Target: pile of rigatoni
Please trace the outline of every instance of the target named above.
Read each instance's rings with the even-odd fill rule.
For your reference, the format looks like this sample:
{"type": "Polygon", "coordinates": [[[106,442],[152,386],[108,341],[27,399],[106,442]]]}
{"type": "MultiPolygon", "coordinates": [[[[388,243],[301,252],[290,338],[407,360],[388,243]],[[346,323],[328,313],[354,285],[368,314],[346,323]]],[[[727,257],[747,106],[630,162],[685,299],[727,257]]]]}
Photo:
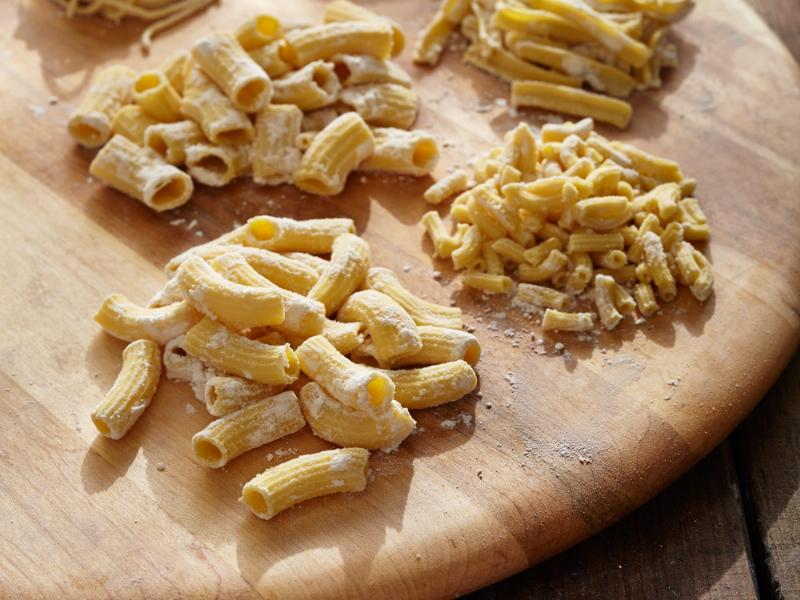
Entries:
{"type": "Polygon", "coordinates": [[[218,469],[243,453],[298,431],[308,424],[315,435],[341,448],[299,457],[268,469],[243,486],[242,501],[260,518],[268,519],[289,506],[323,494],[364,490],[370,449],[393,450],[416,429],[410,411],[455,401],[476,388],[477,377],[473,367],[481,356],[478,339],[463,330],[461,309],[429,303],[408,291],[391,270],[371,266],[369,245],[354,233],[354,222],[346,218],[304,220],[259,216],[214,241],[187,250],[167,263],[168,282],[145,307],[136,305],[120,294],[108,295],[94,317],[107,333],[131,343],[124,349],[122,370],[104,399],[91,414],[98,433],[116,440],[125,435],[145,410],[156,391],[163,363],[168,378],[188,382],[214,420],[192,438],[193,456],[201,464],[218,469]]]}
{"type": "Polygon", "coordinates": [[[339,195],[351,171],[384,171],[416,176],[430,174],[439,157],[437,140],[423,131],[409,131],[417,116],[418,100],[408,75],[390,60],[404,48],[403,31],[391,21],[345,0],[336,0],[325,7],[325,24],[286,29],[276,17],[264,14],[249,19],[233,34],[216,32],[198,40],[189,51],[178,52],[158,68],[138,73],[126,66],[109,66],[99,73],[67,124],[70,135],[82,145],[100,149],[90,166],[91,175],[161,212],[188,202],[195,181],[210,186],[224,186],[237,176],[250,175],[257,184],[275,185],[292,183],[308,194],[339,195]]]}
{"type": "Polygon", "coordinates": [[[511,83],[511,104],[515,107],[532,107],[584,117],[610,123],[622,128],[626,127],[632,115],[631,105],[624,100],[634,89],[660,88],[662,68],[677,66],[678,60],[677,47],[667,39],[668,26],[687,15],[693,4],[692,0],[442,0],[440,8],[428,26],[419,34],[413,59],[419,64],[436,65],[451,33],[458,27],[470,43],[464,55],[464,60],[511,83]]]}
{"type": "Polygon", "coordinates": [[[539,139],[525,122],[505,134],[504,145],[494,148],[474,161],[474,182],[465,171],[455,171],[434,184],[425,194],[426,201],[437,204],[457,194],[449,209],[456,229],[446,227],[437,211],[426,212],[422,220],[438,257],[450,259],[465,285],[491,293],[514,294],[514,303],[531,312],[544,310],[542,329],[585,332],[592,331],[596,314],[605,328],[612,331],[627,315],[639,321],[660,311],[659,301],[670,302],[676,298],[678,283],[688,287],[695,298],[703,303],[713,291],[713,273],[708,259],[693,245],[707,241],[712,231],[695,195],[696,180],[685,177],[676,162],[647,153],[629,144],[611,141],[594,131],[591,118],[574,123],[544,125],[539,139]],[[597,311],[575,311],[582,299],[593,301],[597,311]]]}

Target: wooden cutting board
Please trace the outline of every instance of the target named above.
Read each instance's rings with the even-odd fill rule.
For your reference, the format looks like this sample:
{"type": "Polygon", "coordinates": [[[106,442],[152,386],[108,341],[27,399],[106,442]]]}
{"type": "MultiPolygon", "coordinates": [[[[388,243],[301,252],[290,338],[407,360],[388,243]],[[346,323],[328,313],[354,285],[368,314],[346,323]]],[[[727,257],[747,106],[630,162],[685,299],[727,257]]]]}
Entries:
{"type": "MultiPolygon", "coordinates": [[[[704,0],[676,30],[682,62],[660,92],[636,95],[634,122],[627,132],[604,131],[680,161],[686,173],[699,179],[699,194],[715,230],[710,252],[717,278],[716,294],[702,307],[685,295],[642,328],[627,324],[591,344],[569,336],[547,339],[543,353],[534,352],[530,335],[541,331],[500,302],[487,303],[458,287],[446,265],[431,261],[418,219],[427,208],[420,198],[429,181],[379,176],[352,179],[345,194],[334,200],[298,196],[291,188],[259,188],[244,180],[221,190],[199,189],[188,206],[162,216],[86,178],[91,153],[74,147],[63,129],[68,113],[97,67],[112,62],[151,66],[211,28],[229,28],[258,7],[318,22],[321,2],[227,1],[156,42],[152,56],[142,59],[136,44],[140,25],[114,27],[95,20],[68,21],[48,2],[0,2],[0,263],[4,277],[0,301],[0,595],[167,597],[451,598],[512,574],[585,538],[646,501],[707,453],[749,412],[788,360],[799,338],[800,181],[796,164],[800,132],[800,74],[786,51],[742,0],[704,0]],[[149,410],[122,442],[97,438],[87,414],[115,378],[124,344],[100,332],[90,316],[104,295],[118,290],[143,303],[163,280],[160,269],[169,257],[258,213],[307,217],[349,215],[373,246],[375,263],[394,267],[409,288],[434,300],[459,302],[482,341],[481,392],[454,405],[416,414],[421,430],[394,454],[372,456],[372,481],[364,494],[311,501],[264,523],[236,502],[242,484],[271,463],[327,446],[306,431],[249,453],[218,472],[199,467],[190,458],[190,436],[209,422],[185,386],[164,381],[149,410]],[[434,268],[445,275],[440,283],[431,277],[434,268]]],[[[507,86],[462,64],[453,54],[435,71],[410,67],[407,51],[402,61],[413,74],[424,104],[418,123],[446,140],[440,172],[497,142],[514,121],[495,98],[507,98],[507,86]]],[[[434,9],[435,2],[375,2],[413,33],[434,9]]]]}

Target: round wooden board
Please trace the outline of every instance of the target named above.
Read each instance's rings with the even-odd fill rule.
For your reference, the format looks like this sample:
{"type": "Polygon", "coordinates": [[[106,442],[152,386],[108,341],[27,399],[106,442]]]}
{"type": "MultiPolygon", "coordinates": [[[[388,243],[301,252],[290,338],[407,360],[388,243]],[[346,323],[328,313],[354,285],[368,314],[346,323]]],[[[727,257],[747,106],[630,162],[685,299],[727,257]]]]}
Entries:
{"type": "MultiPolygon", "coordinates": [[[[259,188],[244,180],[220,190],[200,189],[188,206],[162,216],[86,178],[91,153],[75,148],[63,130],[67,115],[95,68],[112,61],[149,67],[212,28],[229,29],[257,8],[313,22],[320,20],[322,2],[226,1],[157,41],[152,56],[142,59],[136,46],[140,25],[115,27],[93,20],[68,21],[48,2],[1,3],[0,103],[3,128],[0,144],[1,259],[6,282],[0,293],[0,313],[5,332],[0,347],[0,512],[4,519],[0,551],[0,589],[14,593],[62,594],[68,597],[207,596],[430,598],[459,595],[512,574],[585,538],[645,502],[708,452],[748,413],[784,366],[798,341],[800,182],[795,162],[800,140],[800,75],[786,51],[742,0],[704,0],[675,31],[682,62],[658,92],[636,95],[634,122],[626,132],[602,131],[678,161],[699,183],[698,192],[715,232],[708,252],[716,272],[716,294],[703,306],[686,295],[638,329],[630,322],[588,344],[571,336],[549,337],[538,353],[530,336],[542,331],[503,302],[462,291],[446,264],[433,261],[417,220],[427,209],[420,194],[431,181],[356,175],[336,200],[300,196],[290,187],[259,188]],[[199,467],[190,459],[190,436],[209,422],[185,386],[164,381],[148,412],[120,443],[96,438],[88,414],[115,377],[123,344],[99,332],[90,316],[104,295],[117,290],[143,302],[162,283],[161,267],[169,257],[260,212],[301,217],[349,215],[374,249],[374,263],[393,267],[408,287],[430,299],[462,305],[485,349],[479,368],[482,395],[416,415],[420,430],[394,454],[374,454],[367,492],[315,500],[263,523],[236,502],[242,484],[272,462],[327,447],[306,431],[249,453],[218,472],[199,467]]],[[[401,61],[413,75],[424,105],[417,126],[434,131],[445,143],[440,173],[495,144],[515,120],[502,105],[508,86],[463,64],[454,52],[435,70],[412,68],[407,50],[401,61]]],[[[435,2],[382,1],[373,4],[414,32],[434,10],[435,2]]],[[[536,124],[541,115],[521,114],[536,124]]]]}

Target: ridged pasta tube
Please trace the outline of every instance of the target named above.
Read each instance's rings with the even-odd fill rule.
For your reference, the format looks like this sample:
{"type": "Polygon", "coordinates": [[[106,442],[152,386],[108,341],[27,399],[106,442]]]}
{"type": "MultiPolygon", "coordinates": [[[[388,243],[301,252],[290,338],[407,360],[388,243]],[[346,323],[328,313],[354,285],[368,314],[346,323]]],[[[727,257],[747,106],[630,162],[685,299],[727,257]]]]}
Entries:
{"type": "Polygon", "coordinates": [[[299,363],[295,354],[289,345],[270,345],[249,339],[226,328],[223,324],[206,317],[188,331],[185,337],[183,346],[187,353],[222,371],[243,377],[252,381],[269,385],[287,385],[296,380],[299,374],[299,363]]]}
{"type": "Polygon", "coordinates": [[[127,105],[120,109],[114,117],[111,123],[111,127],[112,133],[121,135],[140,146],[145,146],[145,131],[151,126],[157,123],[155,119],[144,112],[140,106],[136,105],[127,105]]]}
{"type": "Polygon", "coordinates": [[[587,332],[593,330],[593,321],[594,317],[592,313],[584,312],[564,312],[550,308],[545,311],[542,322],[542,329],[545,331],[587,332]]]}
{"type": "Polygon", "coordinates": [[[341,492],[359,492],[366,489],[369,451],[362,448],[343,448],[301,456],[268,469],[248,482],[243,488],[241,501],[259,518],[270,519],[280,512],[293,505],[319,496],[341,492]]]}
{"type": "Polygon", "coordinates": [[[194,456],[201,464],[213,468],[220,468],[233,459],[248,451],[293,433],[303,428],[305,423],[295,392],[287,391],[274,396],[264,398],[218,418],[192,437],[192,445],[194,456]]]}
{"type": "Polygon", "coordinates": [[[253,180],[258,184],[278,185],[292,182],[293,175],[299,166],[301,158],[301,152],[294,141],[300,132],[303,114],[298,107],[288,104],[273,104],[264,107],[257,115],[255,125],[255,137],[252,147],[252,160],[253,180]]]}
{"type": "Polygon", "coordinates": [[[309,381],[300,391],[300,403],[305,417],[315,435],[331,443],[341,446],[355,446],[368,449],[382,449],[388,451],[396,449],[403,440],[414,431],[415,422],[408,410],[393,400],[386,411],[373,416],[363,411],[349,407],[332,397],[317,383],[309,381]]]}
{"type": "Polygon", "coordinates": [[[148,114],[160,122],[174,122],[180,120],[180,98],[164,73],[158,70],[150,70],[140,74],[133,85],[133,97],[136,103],[148,114]]]}
{"type": "Polygon", "coordinates": [[[190,59],[190,53],[185,50],[180,50],[161,63],[158,68],[166,77],[172,87],[178,94],[182,94],[183,90],[184,78],[187,64],[190,59]]]}
{"type": "Polygon", "coordinates": [[[371,339],[380,362],[390,363],[399,358],[417,353],[423,347],[415,322],[402,306],[389,296],[375,290],[365,290],[353,293],[340,307],[337,314],[338,320],[346,322],[359,322],[363,323],[371,339]]]}
{"type": "Polygon", "coordinates": [[[216,319],[234,329],[242,330],[255,327],[282,324],[285,318],[284,301],[282,295],[274,289],[255,287],[235,283],[224,278],[199,256],[192,256],[182,263],[176,274],[177,280],[187,299],[204,315],[216,319]]]}
{"type": "Polygon", "coordinates": [[[413,59],[414,63],[425,65],[434,66],[438,63],[446,44],[448,38],[455,28],[458,23],[451,21],[440,9],[431,20],[418,34],[414,50],[413,59]]]}
{"type": "Polygon", "coordinates": [[[201,318],[199,314],[188,302],[183,300],[158,308],[144,308],[133,303],[121,294],[111,294],[105,298],[93,318],[108,333],[120,339],[131,342],[141,338],[151,340],[161,345],[184,333],[201,318]]]}
{"type": "Polygon", "coordinates": [[[367,54],[383,60],[390,57],[393,45],[393,30],[386,22],[376,21],[345,21],[296,29],[287,33],[283,58],[297,68],[316,60],[329,58],[338,54],[367,54]]]}
{"type": "Polygon", "coordinates": [[[186,353],[183,344],[185,336],[181,335],[167,342],[164,349],[162,362],[168,379],[188,383],[198,401],[205,403],[205,387],[208,380],[220,374],[215,368],[207,366],[200,360],[186,353]]]}
{"type": "MultiPolygon", "coordinates": [[[[423,346],[417,353],[400,358],[380,366],[393,368],[414,365],[429,365],[462,360],[473,366],[478,362],[481,352],[480,344],[475,336],[464,331],[432,326],[418,326],[418,331],[423,346]]],[[[371,341],[366,341],[358,351],[378,359],[371,341]]]]}
{"type": "Polygon", "coordinates": [[[298,169],[294,174],[294,184],[304,192],[320,195],[337,195],[343,191],[348,174],[374,152],[374,136],[362,117],[353,112],[347,112],[338,117],[317,134],[302,158],[298,169]]]}
{"type": "Polygon", "coordinates": [[[623,317],[617,308],[614,296],[616,283],[613,278],[602,274],[596,274],[594,280],[594,297],[600,319],[603,325],[608,330],[614,330],[623,317]]]}
{"type": "Polygon", "coordinates": [[[392,47],[391,52],[392,56],[396,56],[401,53],[405,45],[405,35],[401,27],[392,20],[376,13],[362,6],[356,4],[347,0],[334,0],[326,4],[323,19],[326,23],[332,22],[349,21],[364,21],[385,23],[391,26],[392,30],[392,47]]]}
{"type": "Polygon", "coordinates": [[[348,218],[329,218],[300,220],[262,215],[250,218],[245,227],[244,244],[278,252],[303,252],[311,254],[326,254],[332,251],[334,240],[344,234],[356,232],[354,222],[348,218]]]}
{"type": "Polygon", "coordinates": [[[370,254],[369,245],[361,238],[353,234],[346,233],[340,236],[334,240],[329,263],[317,281],[308,293],[309,298],[322,302],[325,306],[327,316],[335,313],[343,303],[361,284],[366,276],[370,266],[370,254]]]}
{"type": "Polygon", "coordinates": [[[392,61],[378,59],[372,56],[366,55],[338,54],[329,59],[334,66],[334,70],[342,85],[348,87],[362,84],[385,83],[392,83],[401,85],[405,87],[411,87],[411,78],[404,70],[392,61]]]}
{"type": "Polygon", "coordinates": [[[378,83],[361,85],[343,88],[340,94],[340,101],[355,110],[368,124],[381,127],[392,127],[407,129],[413,125],[417,115],[419,99],[416,93],[404,86],[392,83],[378,83]]]}
{"type": "Polygon", "coordinates": [[[250,166],[249,146],[220,146],[204,143],[200,143],[186,147],[186,166],[189,173],[196,181],[211,187],[221,187],[227,184],[240,175],[246,173],[250,166]]]}
{"type": "Polygon", "coordinates": [[[93,411],[91,417],[96,428],[101,435],[117,440],[123,437],[130,429],[148,406],[156,391],[160,376],[161,368],[160,351],[157,343],[149,340],[136,340],[127,346],[123,352],[123,363],[117,378],[103,400],[93,411]]]}
{"type": "Polygon", "coordinates": [[[242,145],[250,143],[254,136],[253,125],[245,113],[237,109],[231,101],[201,69],[192,61],[187,67],[181,104],[181,113],[199,123],[205,136],[214,144],[225,145],[242,145]]]}
{"type": "Polygon", "coordinates": [[[376,267],[369,269],[365,282],[366,287],[381,292],[396,301],[411,317],[417,325],[428,325],[461,330],[463,326],[463,316],[460,308],[441,305],[430,302],[416,296],[404,287],[392,270],[385,268],[376,267]]]}
{"type": "Polygon", "coordinates": [[[172,165],[167,164],[156,154],[137,145],[121,135],[115,135],[97,154],[90,165],[90,174],[106,184],[138,200],[159,213],[186,204],[193,192],[193,185],[190,177],[172,165]]]}
{"type": "Polygon", "coordinates": [[[333,64],[322,60],[310,62],[300,69],[289,73],[273,82],[273,103],[278,104],[293,104],[303,111],[315,110],[332,104],[337,100],[341,87],[339,80],[335,72],[333,64]]]}
{"type": "Polygon", "coordinates": [[[238,109],[248,113],[256,112],[270,101],[272,94],[272,85],[269,77],[242,48],[233,36],[223,33],[213,33],[196,42],[192,49],[192,56],[208,77],[219,86],[238,109]]]}
{"type": "Polygon", "coordinates": [[[248,50],[259,48],[284,36],[283,28],[279,20],[274,16],[267,14],[259,14],[247,20],[238,27],[235,34],[236,40],[243,49],[248,50]]]}
{"type": "Polygon", "coordinates": [[[630,104],[621,100],[571,87],[540,81],[514,81],[512,84],[511,103],[515,108],[524,107],[533,107],[586,117],[590,117],[596,120],[609,123],[623,129],[627,126],[632,115],[632,108],[630,104]]]}
{"type": "Polygon", "coordinates": [[[105,68],[96,75],[88,90],[71,116],[68,123],[68,131],[72,138],[80,144],[89,148],[96,148],[104,144],[110,139],[112,131],[111,126],[112,120],[118,111],[132,100],[132,86],[136,76],[136,72],[126,66],[118,65],[105,68]]]}
{"type": "Polygon", "coordinates": [[[374,153],[358,166],[361,171],[383,171],[420,177],[431,173],[439,161],[439,151],[437,141],[431,134],[418,130],[410,131],[394,128],[374,128],[373,133],[375,142],[374,153]]]}
{"type": "Polygon", "coordinates": [[[374,416],[382,413],[387,410],[393,398],[394,385],[389,377],[379,371],[353,362],[339,353],[333,345],[322,335],[309,338],[298,347],[297,354],[302,372],[318,383],[332,396],[340,402],[352,408],[364,411],[374,416]]]}
{"type": "Polygon", "coordinates": [[[668,265],[667,256],[664,250],[660,237],[650,230],[644,234],[643,243],[643,247],[646,263],[654,284],[655,284],[660,298],[666,301],[670,301],[674,299],[677,293],[675,280],[668,265]]]}
{"type": "Polygon", "coordinates": [[[210,414],[214,416],[222,416],[267,397],[273,396],[281,392],[285,386],[279,385],[267,385],[258,383],[239,377],[227,375],[214,375],[207,378],[203,387],[203,399],[210,414]]]}
{"type": "Polygon", "coordinates": [[[469,185],[469,179],[467,173],[462,170],[457,170],[442,178],[432,185],[425,191],[424,196],[425,200],[431,204],[439,204],[445,200],[468,189],[469,185]]]}
{"type": "Polygon", "coordinates": [[[171,164],[178,165],[183,164],[186,160],[186,151],[188,147],[205,141],[205,137],[199,125],[191,120],[183,120],[173,123],[158,123],[148,126],[144,134],[144,145],[159,155],[162,159],[171,164]]]}
{"type": "Polygon", "coordinates": [[[395,400],[406,408],[413,410],[433,407],[458,400],[475,389],[477,385],[477,377],[475,371],[466,361],[459,360],[413,369],[389,370],[385,371],[395,384],[395,400]]]}
{"type": "Polygon", "coordinates": [[[517,288],[513,301],[515,305],[527,306],[532,305],[537,307],[558,309],[563,311],[571,306],[573,302],[572,298],[568,295],[552,288],[526,283],[520,283],[517,288]]]}
{"type": "Polygon", "coordinates": [[[281,58],[283,48],[286,44],[285,40],[281,39],[260,47],[248,51],[248,55],[268,74],[270,78],[276,78],[286,74],[292,70],[292,66],[281,58]]]}

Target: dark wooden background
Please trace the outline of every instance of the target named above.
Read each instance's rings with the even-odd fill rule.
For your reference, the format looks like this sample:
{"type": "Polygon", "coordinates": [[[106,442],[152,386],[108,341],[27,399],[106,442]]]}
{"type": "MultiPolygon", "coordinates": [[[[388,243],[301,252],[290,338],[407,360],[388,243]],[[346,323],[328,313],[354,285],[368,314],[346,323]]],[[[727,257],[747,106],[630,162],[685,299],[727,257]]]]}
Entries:
{"type": "MultiPolygon", "coordinates": [[[[662,598],[789,599],[800,598],[800,352],[750,417],[719,448],[662,494],[609,529],[553,559],[468,596],[469,600],[498,600],[662,598]]],[[[747,0],[775,32],[800,64],[800,0],[747,0]]]]}

